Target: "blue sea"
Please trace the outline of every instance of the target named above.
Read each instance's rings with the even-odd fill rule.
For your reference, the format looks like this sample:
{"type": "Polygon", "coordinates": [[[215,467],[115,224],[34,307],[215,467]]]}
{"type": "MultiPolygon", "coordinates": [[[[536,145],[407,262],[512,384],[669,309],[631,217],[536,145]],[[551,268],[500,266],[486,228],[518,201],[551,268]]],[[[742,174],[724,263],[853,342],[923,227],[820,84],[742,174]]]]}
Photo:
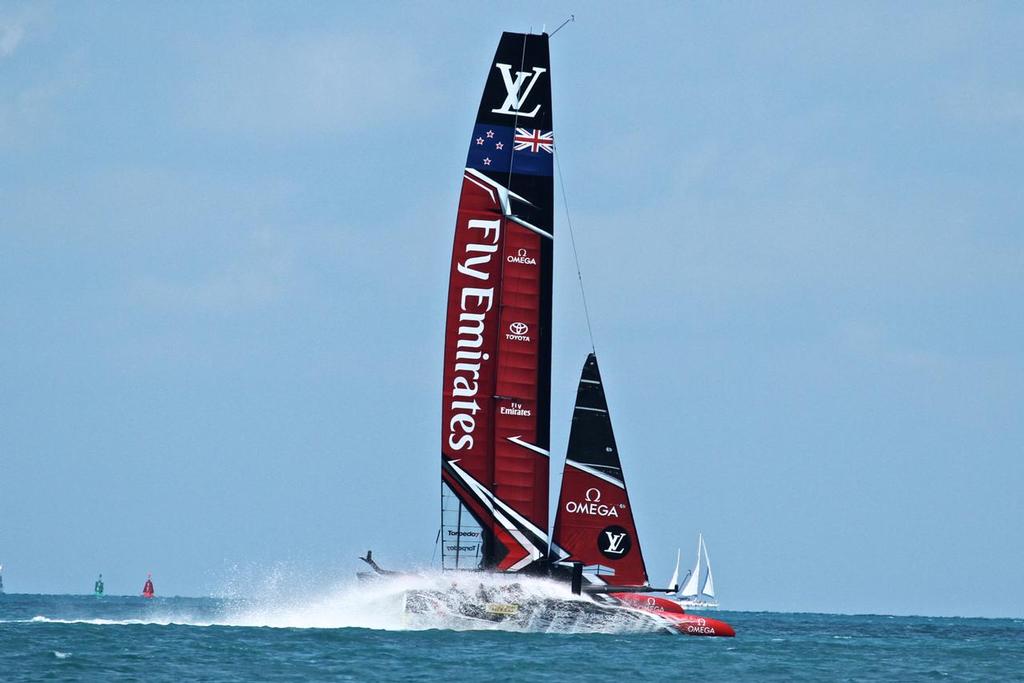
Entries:
{"type": "MultiPolygon", "coordinates": [[[[733,639],[660,635],[522,633],[499,631],[403,630],[400,625],[373,621],[381,615],[365,615],[374,628],[342,625],[360,622],[343,596],[313,605],[270,606],[236,599],[115,597],[0,594],[0,681],[75,680],[213,681],[296,680],[350,681],[501,680],[616,682],[635,680],[1024,680],[1024,620],[745,612],[721,611],[713,615],[734,625],[738,635],[733,639]]],[[[354,609],[374,609],[362,603],[354,609]]]]}

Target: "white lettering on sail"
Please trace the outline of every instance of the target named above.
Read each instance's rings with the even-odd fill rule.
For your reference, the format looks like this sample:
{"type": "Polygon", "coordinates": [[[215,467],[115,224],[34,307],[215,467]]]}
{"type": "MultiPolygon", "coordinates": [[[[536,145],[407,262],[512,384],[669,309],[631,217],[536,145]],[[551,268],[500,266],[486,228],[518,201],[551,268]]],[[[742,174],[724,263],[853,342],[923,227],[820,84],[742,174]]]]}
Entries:
{"type": "Polygon", "coordinates": [[[483,239],[487,239],[488,233],[494,231],[494,241],[489,244],[468,244],[465,249],[469,253],[482,253],[486,255],[471,258],[457,264],[458,272],[482,280],[489,279],[489,273],[476,270],[472,267],[490,263],[492,254],[497,250],[497,242],[501,219],[491,221],[479,220],[469,220],[467,229],[484,229],[483,239]]]}
{"type": "MultiPolygon", "coordinates": [[[[485,332],[485,317],[494,306],[494,288],[463,287],[460,293],[460,308],[452,389],[451,417],[449,421],[448,445],[455,451],[473,447],[477,413],[482,409],[476,399],[479,388],[478,383],[482,362],[490,359],[490,355],[482,351],[485,332]]],[[[491,256],[497,252],[500,233],[501,219],[488,220],[470,219],[465,229],[482,231],[477,241],[466,244],[464,257],[456,263],[456,268],[459,273],[484,282],[491,280],[490,268],[495,264],[491,256]]]]}
{"type": "Polygon", "coordinates": [[[505,101],[500,108],[490,110],[494,113],[510,115],[517,115],[530,118],[535,117],[541,107],[540,103],[530,112],[522,111],[522,107],[541,74],[547,71],[543,67],[532,67],[532,73],[517,71],[514,80],[511,74],[512,65],[496,63],[495,67],[499,69],[507,92],[505,101]],[[526,86],[521,95],[520,91],[523,87],[524,81],[526,86]]]}
{"type": "Polygon", "coordinates": [[[521,341],[530,342],[531,338],[527,334],[529,331],[529,326],[525,323],[518,321],[510,323],[508,330],[510,330],[505,334],[505,338],[510,341],[521,341]]]}
{"type": "Polygon", "coordinates": [[[574,514],[584,514],[593,516],[612,517],[617,518],[619,515],[616,507],[595,502],[584,502],[568,501],[565,505],[566,512],[574,514]]]}
{"type": "Polygon", "coordinates": [[[516,255],[508,255],[505,260],[509,263],[513,263],[525,265],[536,265],[537,263],[535,258],[529,256],[527,249],[523,248],[519,248],[516,255]]]}
{"type": "Polygon", "coordinates": [[[523,407],[521,403],[513,401],[510,406],[506,406],[502,405],[499,410],[501,415],[532,417],[532,411],[528,408],[523,407]]]}

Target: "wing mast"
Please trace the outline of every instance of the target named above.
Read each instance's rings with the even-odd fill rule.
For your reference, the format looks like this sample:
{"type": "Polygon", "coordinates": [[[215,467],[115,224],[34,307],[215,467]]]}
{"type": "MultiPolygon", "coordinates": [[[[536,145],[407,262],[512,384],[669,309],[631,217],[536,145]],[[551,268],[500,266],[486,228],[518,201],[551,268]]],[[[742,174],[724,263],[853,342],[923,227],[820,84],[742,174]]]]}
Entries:
{"type": "Polygon", "coordinates": [[[504,33],[492,61],[470,141],[457,218],[449,285],[442,398],[442,497],[441,544],[443,569],[538,570],[546,567],[550,420],[551,312],[553,233],[553,143],[548,35],[504,33]]]}

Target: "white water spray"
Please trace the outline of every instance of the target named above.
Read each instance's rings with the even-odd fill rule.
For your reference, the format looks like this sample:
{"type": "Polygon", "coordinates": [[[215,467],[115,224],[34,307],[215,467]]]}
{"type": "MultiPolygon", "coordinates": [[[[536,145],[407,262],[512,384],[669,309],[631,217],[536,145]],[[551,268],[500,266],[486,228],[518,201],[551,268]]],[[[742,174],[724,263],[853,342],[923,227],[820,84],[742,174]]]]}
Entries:
{"type": "Polygon", "coordinates": [[[90,602],[88,612],[69,615],[38,615],[30,621],[57,623],[86,623],[96,625],[164,625],[339,629],[358,628],[395,631],[436,629],[449,630],[492,630],[561,633],[638,633],[664,630],[664,624],[644,613],[624,608],[602,608],[589,598],[572,595],[567,584],[546,579],[503,574],[425,571],[417,574],[377,576],[367,580],[332,581],[303,574],[282,564],[265,571],[233,569],[217,601],[189,598],[167,598],[141,602],[90,602]],[[415,604],[426,609],[410,609],[415,604]]]}

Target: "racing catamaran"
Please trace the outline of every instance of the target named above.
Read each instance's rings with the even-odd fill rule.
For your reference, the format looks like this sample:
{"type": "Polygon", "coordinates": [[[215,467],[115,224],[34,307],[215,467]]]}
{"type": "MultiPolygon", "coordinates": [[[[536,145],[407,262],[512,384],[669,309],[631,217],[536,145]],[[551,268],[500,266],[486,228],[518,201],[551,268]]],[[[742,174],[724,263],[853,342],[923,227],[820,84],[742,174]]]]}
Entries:
{"type": "MultiPolygon", "coordinates": [[[[696,635],[735,635],[729,624],[685,613],[679,603],[651,592],[673,593],[675,589],[650,587],[632,514],[595,353],[587,357],[579,386],[553,534],[549,537],[549,496],[554,150],[548,34],[503,33],[491,64],[470,140],[457,215],[447,303],[442,400],[440,551],[442,570],[555,577],[572,585],[564,597],[527,598],[518,583],[467,590],[454,584],[442,590],[409,590],[405,608],[410,614],[441,614],[474,620],[518,622],[531,627],[569,620],[588,623],[627,622],[629,626],[696,635]]],[[[384,573],[368,554],[364,560],[378,573],[384,573]]]]}

